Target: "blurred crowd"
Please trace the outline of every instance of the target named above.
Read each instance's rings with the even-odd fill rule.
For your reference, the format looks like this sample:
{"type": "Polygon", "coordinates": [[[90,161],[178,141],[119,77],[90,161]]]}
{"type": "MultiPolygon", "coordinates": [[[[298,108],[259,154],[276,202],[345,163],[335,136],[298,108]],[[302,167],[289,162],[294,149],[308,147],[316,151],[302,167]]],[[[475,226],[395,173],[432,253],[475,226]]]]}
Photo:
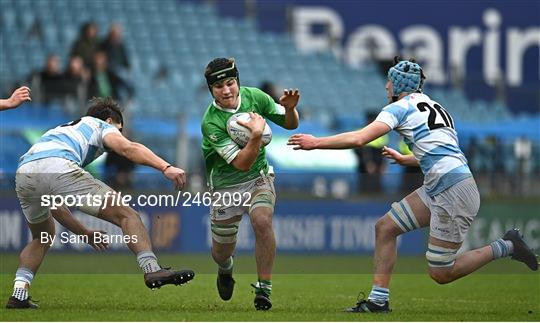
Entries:
{"type": "Polygon", "coordinates": [[[58,102],[70,109],[73,114],[81,113],[77,110],[85,106],[86,101],[93,97],[111,97],[121,102],[125,102],[133,97],[135,88],[124,79],[130,73],[130,61],[122,37],[122,27],[118,24],[112,24],[106,36],[102,40],[98,36],[99,32],[98,25],[93,22],[86,22],[80,29],[80,33],[71,46],[68,62],[65,67],[62,67],[60,53],[50,53],[41,69],[33,72],[23,82],[32,88],[33,102],[47,104],[58,102]]]}

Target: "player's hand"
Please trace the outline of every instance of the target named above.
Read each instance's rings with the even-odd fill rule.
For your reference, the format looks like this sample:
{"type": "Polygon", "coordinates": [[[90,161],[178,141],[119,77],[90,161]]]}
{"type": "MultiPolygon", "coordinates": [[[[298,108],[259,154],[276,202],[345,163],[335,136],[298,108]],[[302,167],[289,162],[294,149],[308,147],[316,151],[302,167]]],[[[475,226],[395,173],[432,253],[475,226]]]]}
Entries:
{"type": "Polygon", "coordinates": [[[6,100],[6,107],[9,108],[14,108],[27,101],[31,101],[30,93],[30,89],[26,86],[22,86],[15,90],[9,99],[6,100]]]}
{"type": "Polygon", "coordinates": [[[401,165],[403,163],[404,157],[402,154],[395,150],[386,146],[385,145],[382,149],[382,155],[387,158],[391,160],[396,163],[401,165]]]}
{"type": "Polygon", "coordinates": [[[251,131],[252,136],[262,136],[264,129],[266,125],[266,122],[264,118],[258,114],[253,112],[249,112],[250,120],[246,122],[239,120],[237,122],[238,124],[247,128],[251,131]]]}
{"type": "Polygon", "coordinates": [[[296,89],[294,91],[291,89],[285,89],[282,96],[280,97],[279,102],[282,106],[289,110],[289,109],[293,109],[297,106],[300,96],[299,91],[300,90],[296,89]]]}
{"type": "Polygon", "coordinates": [[[85,232],[85,236],[87,237],[88,244],[94,249],[99,252],[107,250],[108,246],[108,243],[104,241],[102,235],[106,234],[106,232],[102,230],[89,230],[85,232]],[[100,237],[101,235],[101,239],[95,239],[96,237],[100,237]],[[95,241],[100,241],[98,242],[95,241]]]}
{"type": "Polygon", "coordinates": [[[295,146],[292,148],[295,150],[312,150],[317,148],[318,142],[318,138],[308,134],[295,134],[289,138],[287,145],[295,146]]]}
{"type": "Polygon", "coordinates": [[[173,182],[176,190],[182,190],[184,187],[187,181],[187,179],[185,171],[179,168],[172,166],[166,169],[163,173],[165,177],[173,182]]]}

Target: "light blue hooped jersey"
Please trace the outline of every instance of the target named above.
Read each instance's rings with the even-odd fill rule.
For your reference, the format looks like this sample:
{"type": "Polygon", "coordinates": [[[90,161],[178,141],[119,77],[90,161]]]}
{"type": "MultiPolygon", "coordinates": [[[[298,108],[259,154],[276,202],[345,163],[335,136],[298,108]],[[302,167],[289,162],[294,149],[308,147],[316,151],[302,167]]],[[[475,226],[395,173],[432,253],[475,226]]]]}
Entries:
{"type": "Polygon", "coordinates": [[[419,163],[424,176],[424,185],[429,196],[433,196],[461,181],[472,176],[465,157],[459,146],[453,120],[450,115],[439,103],[432,100],[426,95],[422,93],[414,93],[384,107],[375,120],[386,124],[400,134],[419,163]]]}
{"type": "Polygon", "coordinates": [[[75,162],[79,167],[84,167],[101,155],[105,150],[103,143],[103,138],[110,133],[120,133],[117,128],[99,119],[87,116],[64,125],[59,126],[46,132],[37,143],[32,146],[27,153],[22,156],[19,161],[19,166],[35,160],[52,157],[63,158],[75,162]]]}

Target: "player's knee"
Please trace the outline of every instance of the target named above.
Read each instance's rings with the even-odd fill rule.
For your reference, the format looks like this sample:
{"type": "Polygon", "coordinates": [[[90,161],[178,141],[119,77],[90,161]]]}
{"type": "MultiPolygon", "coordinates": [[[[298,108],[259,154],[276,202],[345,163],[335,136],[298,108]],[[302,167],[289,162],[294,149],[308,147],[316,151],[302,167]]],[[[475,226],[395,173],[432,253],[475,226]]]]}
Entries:
{"type": "Polygon", "coordinates": [[[430,268],[429,270],[429,274],[432,279],[439,284],[447,284],[453,281],[454,277],[451,269],[440,269],[430,268]]]}
{"type": "Polygon", "coordinates": [[[131,221],[135,220],[136,221],[140,221],[140,215],[133,209],[129,207],[121,206],[120,207],[116,207],[115,213],[115,217],[119,223],[121,223],[127,221],[131,221]]]}
{"type": "Polygon", "coordinates": [[[376,222],[375,227],[376,236],[380,238],[383,237],[396,236],[402,233],[396,229],[394,224],[390,218],[386,216],[385,216],[381,218],[376,222]]]}
{"type": "Polygon", "coordinates": [[[440,284],[445,284],[450,282],[454,280],[453,268],[457,257],[457,253],[458,249],[447,248],[438,246],[430,243],[428,245],[428,249],[426,253],[426,259],[428,260],[429,270],[429,274],[431,278],[435,281],[440,284]]]}
{"type": "Polygon", "coordinates": [[[386,217],[382,217],[376,222],[375,227],[375,231],[377,236],[384,235],[388,230],[388,226],[387,222],[386,217]]]}
{"type": "Polygon", "coordinates": [[[252,225],[255,235],[259,236],[262,235],[266,234],[272,231],[272,220],[271,216],[264,216],[260,215],[262,216],[254,216],[252,219],[252,225]]]}
{"type": "Polygon", "coordinates": [[[220,263],[221,263],[228,259],[233,254],[234,250],[234,245],[230,244],[215,244],[213,245],[211,254],[215,262],[220,263]]]}
{"type": "Polygon", "coordinates": [[[55,235],[55,226],[54,222],[50,216],[49,218],[42,222],[37,224],[30,224],[30,228],[32,236],[32,240],[35,240],[48,250],[52,241],[55,235]]]}

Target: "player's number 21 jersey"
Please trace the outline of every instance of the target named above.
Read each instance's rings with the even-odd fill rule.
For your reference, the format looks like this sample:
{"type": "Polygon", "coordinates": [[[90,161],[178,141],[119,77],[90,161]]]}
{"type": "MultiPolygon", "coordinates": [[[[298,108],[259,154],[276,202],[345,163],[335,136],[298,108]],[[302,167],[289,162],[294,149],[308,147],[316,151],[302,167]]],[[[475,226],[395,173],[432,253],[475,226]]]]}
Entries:
{"type": "Polygon", "coordinates": [[[427,193],[432,197],[464,179],[472,176],[465,157],[459,147],[457,135],[452,117],[439,103],[432,100],[426,95],[421,93],[414,93],[384,107],[375,121],[383,122],[400,134],[419,163],[424,176],[424,183],[427,193]]]}

